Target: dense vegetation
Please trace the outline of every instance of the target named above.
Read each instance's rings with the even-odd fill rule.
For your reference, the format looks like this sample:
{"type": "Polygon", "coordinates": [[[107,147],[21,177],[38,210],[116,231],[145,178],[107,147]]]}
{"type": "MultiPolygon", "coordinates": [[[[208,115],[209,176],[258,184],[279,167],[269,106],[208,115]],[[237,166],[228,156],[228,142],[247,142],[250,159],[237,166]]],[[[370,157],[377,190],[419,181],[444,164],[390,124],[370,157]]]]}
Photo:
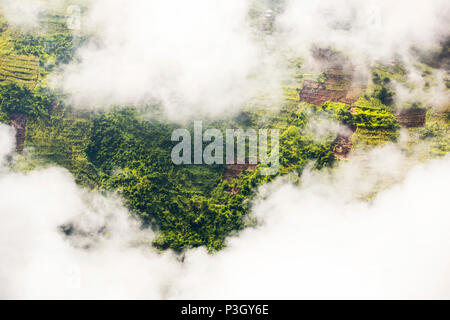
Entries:
{"type": "MultiPolygon", "coordinates": [[[[69,169],[75,176],[79,183],[96,188],[116,191],[120,193],[131,210],[142,219],[144,223],[159,230],[159,236],[154,245],[162,248],[172,248],[177,250],[204,245],[211,249],[219,249],[223,247],[226,236],[232,232],[243,228],[246,224],[245,217],[249,209],[247,200],[251,197],[257,186],[274,178],[258,174],[258,170],[245,172],[235,180],[227,181],[223,179],[225,167],[221,165],[185,165],[177,166],[172,163],[170,155],[174,143],[170,139],[172,131],[177,127],[162,121],[143,121],[135,109],[122,109],[106,112],[102,112],[82,118],[71,115],[65,115],[63,111],[57,110],[48,117],[30,120],[28,125],[27,144],[35,147],[34,157],[43,158],[69,169]],[[238,192],[231,192],[232,188],[238,192]]],[[[332,164],[331,142],[320,144],[314,142],[312,138],[302,135],[301,127],[290,125],[280,135],[281,173],[302,169],[311,158],[317,160],[316,167],[332,164]]],[[[293,120],[302,118],[302,114],[291,115],[293,120]]]]}
{"type": "Polygon", "coordinates": [[[0,86],[0,107],[3,113],[9,115],[12,113],[21,113],[31,117],[38,117],[47,115],[52,105],[53,97],[48,91],[42,88],[37,88],[32,90],[25,86],[21,86],[14,83],[0,86]]]}
{"type": "MultiPolygon", "coordinates": [[[[246,170],[231,179],[224,179],[225,165],[174,165],[171,160],[171,150],[175,143],[170,140],[172,132],[178,126],[159,116],[146,121],[136,109],[123,107],[112,110],[89,113],[73,110],[64,104],[63,99],[47,88],[46,76],[56,65],[67,63],[73,59],[76,47],[87,39],[72,34],[65,25],[65,16],[47,15],[43,19],[53,27],[42,33],[24,33],[9,28],[4,20],[0,20],[0,121],[8,123],[13,112],[27,116],[26,146],[31,150],[31,166],[58,165],[68,169],[79,184],[92,189],[118,193],[133,214],[139,217],[145,225],[158,231],[154,245],[159,248],[181,250],[192,247],[205,246],[211,250],[219,250],[225,245],[227,236],[253,223],[248,217],[252,197],[259,186],[277,177],[260,175],[261,166],[246,170]]],[[[405,81],[405,72],[400,64],[392,67],[378,66],[373,68],[371,85],[353,107],[343,103],[329,102],[319,106],[299,102],[298,93],[307,75],[301,72],[301,59],[291,62],[295,81],[285,86],[284,102],[277,111],[248,107],[237,118],[206,123],[205,128],[267,128],[280,130],[280,166],[278,175],[301,173],[310,162],[316,170],[332,166],[336,160],[332,149],[338,134],[331,132],[318,139],[308,126],[317,118],[341,124],[355,130],[354,146],[374,146],[398,139],[399,125],[394,114],[392,81],[405,81]]],[[[448,117],[429,112],[427,126],[416,130],[421,140],[431,141],[432,157],[449,153],[448,117]]],[[[326,81],[326,73],[312,76],[320,82],[326,81]]],[[[272,25],[265,20],[264,29],[271,32],[272,25]]]]}

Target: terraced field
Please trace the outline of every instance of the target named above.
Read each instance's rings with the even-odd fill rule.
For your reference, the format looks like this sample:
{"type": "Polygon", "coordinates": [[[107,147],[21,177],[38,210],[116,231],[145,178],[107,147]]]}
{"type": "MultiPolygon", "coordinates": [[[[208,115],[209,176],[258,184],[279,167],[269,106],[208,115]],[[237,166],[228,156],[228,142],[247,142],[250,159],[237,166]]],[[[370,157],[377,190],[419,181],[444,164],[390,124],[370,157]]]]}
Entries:
{"type": "Polygon", "coordinates": [[[14,83],[25,86],[31,89],[35,87],[39,78],[39,62],[38,58],[34,56],[22,55],[14,51],[13,36],[8,28],[8,25],[4,23],[5,19],[2,17],[0,11],[0,85],[14,83]]]}
{"type": "Polygon", "coordinates": [[[0,56],[0,84],[7,84],[13,82],[21,85],[26,86],[31,89],[35,87],[39,78],[39,62],[38,58],[33,56],[17,55],[12,54],[10,55],[6,55],[0,56]]]}

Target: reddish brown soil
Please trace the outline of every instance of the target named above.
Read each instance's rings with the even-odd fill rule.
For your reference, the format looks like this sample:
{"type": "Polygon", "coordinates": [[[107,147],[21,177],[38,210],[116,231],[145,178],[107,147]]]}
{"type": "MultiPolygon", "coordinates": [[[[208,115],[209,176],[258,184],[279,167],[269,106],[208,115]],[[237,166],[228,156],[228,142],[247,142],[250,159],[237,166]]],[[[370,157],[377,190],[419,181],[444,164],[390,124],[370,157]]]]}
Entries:
{"type": "Polygon", "coordinates": [[[352,148],[352,135],[348,135],[350,136],[338,136],[335,141],[332,148],[335,158],[340,159],[346,159],[350,155],[352,148]]]}
{"type": "Polygon", "coordinates": [[[341,90],[331,90],[327,89],[325,84],[313,81],[305,81],[302,89],[300,92],[300,100],[319,106],[323,105],[325,102],[329,101],[345,103],[351,105],[359,98],[359,94],[355,90],[351,90],[348,88],[341,90]]]}
{"type": "Polygon", "coordinates": [[[408,109],[401,111],[395,115],[397,119],[397,120],[401,126],[408,128],[413,128],[422,127],[425,125],[426,121],[426,109],[408,109]]]}
{"type": "Polygon", "coordinates": [[[352,67],[345,67],[338,65],[331,65],[326,71],[327,80],[323,83],[315,81],[306,80],[300,93],[300,101],[304,101],[317,106],[321,106],[328,101],[345,103],[351,105],[356,102],[356,101],[362,93],[364,85],[353,81],[353,73],[354,71],[352,67]]]}
{"type": "Polygon", "coordinates": [[[10,116],[11,125],[16,129],[16,149],[18,152],[22,152],[24,147],[25,140],[26,134],[26,117],[24,114],[18,113],[12,113],[10,116]]]}
{"type": "MultiPolygon", "coordinates": [[[[323,105],[327,101],[339,102],[351,105],[356,102],[362,92],[361,88],[351,88],[351,78],[348,74],[344,74],[342,69],[334,68],[332,73],[328,73],[328,78],[325,84],[312,81],[305,81],[304,86],[300,93],[300,100],[319,106],[323,105]],[[338,90],[333,90],[327,89],[327,85],[331,87],[334,86],[341,85],[342,89],[338,90]]],[[[347,159],[352,149],[352,134],[348,136],[339,135],[335,141],[332,148],[334,156],[338,159],[347,159]]],[[[351,128],[353,133],[356,128],[351,128]]],[[[349,111],[354,112],[353,107],[349,111]]]]}
{"type": "MultiPolygon", "coordinates": [[[[353,78],[354,69],[348,59],[328,48],[319,48],[315,47],[312,52],[315,59],[324,67],[326,75],[326,81],[322,83],[315,81],[310,81],[306,80],[300,93],[300,101],[304,101],[317,106],[320,106],[329,101],[344,103],[352,106],[358,100],[366,86],[365,78],[357,81],[353,78]]],[[[332,148],[334,156],[339,159],[345,159],[350,155],[352,148],[352,138],[353,134],[347,136],[339,135],[336,139],[332,148]]],[[[356,128],[350,128],[352,132],[355,132],[356,128]]],[[[350,110],[353,114],[354,109],[350,106],[350,110]]]]}
{"type": "Polygon", "coordinates": [[[315,81],[305,81],[302,89],[300,92],[300,101],[304,101],[317,106],[321,106],[328,101],[345,103],[351,105],[357,100],[362,93],[363,89],[367,83],[361,83],[353,78],[355,69],[347,58],[341,54],[329,48],[313,47],[312,52],[313,57],[322,67],[326,74],[326,81],[322,83],[315,81]]]}
{"type": "Polygon", "coordinates": [[[224,180],[230,181],[231,180],[238,177],[243,171],[248,170],[253,171],[256,169],[257,165],[251,164],[230,164],[232,165],[227,165],[224,174],[224,180]]]}

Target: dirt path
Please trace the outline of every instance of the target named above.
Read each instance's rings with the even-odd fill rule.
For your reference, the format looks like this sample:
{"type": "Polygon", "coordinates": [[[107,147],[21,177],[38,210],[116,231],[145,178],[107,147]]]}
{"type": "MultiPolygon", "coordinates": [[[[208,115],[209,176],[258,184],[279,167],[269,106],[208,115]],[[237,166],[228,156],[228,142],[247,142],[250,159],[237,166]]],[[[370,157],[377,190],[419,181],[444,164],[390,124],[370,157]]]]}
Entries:
{"type": "Polygon", "coordinates": [[[26,117],[24,114],[20,113],[12,113],[10,116],[11,125],[15,128],[16,132],[16,148],[17,152],[22,152],[24,148],[25,139],[26,135],[26,117]]]}

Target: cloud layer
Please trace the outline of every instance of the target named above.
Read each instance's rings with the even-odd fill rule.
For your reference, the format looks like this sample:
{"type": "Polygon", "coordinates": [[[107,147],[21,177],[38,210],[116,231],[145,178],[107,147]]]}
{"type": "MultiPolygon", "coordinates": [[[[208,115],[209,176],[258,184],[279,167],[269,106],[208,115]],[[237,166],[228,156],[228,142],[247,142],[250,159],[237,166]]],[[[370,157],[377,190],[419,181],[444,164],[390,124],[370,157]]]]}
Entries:
{"type": "MultiPolygon", "coordinates": [[[[50,168],[24,173],[0,170],[0,254],[2,262],[0,266],[0,299],[29,299],[36,298],[51,299],[62,298],[66,299],[99,298],[129,299],[136,298],[163,298],[170,285],[177,266],[174,257],[167,254],[159,254],[149,249],[149,244],[154,234],[148,230],[141,230],[138,222],[130,217],[128,212],[117,199],[88,192],[79,188],[69,173],[61,168],[50,168]],[[61,230],[65,226],[68,232],[71,236],[66,236],[61,230]]],[[[13,143],[13,130],[3,125],[0,128],[0,159],[4,158],[13,143]]]]}
{"type": "MultiPolygon", "coordinates": [[[[304,176],[301,189],[287,184],[275,186],[268,190],[267,197],[256,206],[254,210],[262,225],[255,229],[246,230],[239,237],[232,240],[228,248],[213,257],[201,251],[192,253],[186,258],[187,274],[181,281],[181,288],[189,287],[194,288],[187,296],[182,290],[177,297],[255,299],[395,299],[450,298],[450,256],[447,252],[450,247],[450,239],[447,231],[450,226],[450,208],[445,198],[450,184],[449,157],[416,168],[408,174],[403,183],[381,193],[374,199],[372,204],[357,200],[354,195],[370,180],[365,179],[363,184],[359,183],[360,175],[343,168],[333,175],[311,174],[304,176]]],[[[382,175],[385,169],[374,166],[370,171],[369,177],[382,175]]]]}
{"type": "MultiPolygon", "coordinates": [[[[74,104],[88,107],[147,103],[162,100],[166,112],[172,119],[179,120],[198,115],[217,116],[229,115],[240,110],[249,98],[255,95],[262,86],[261,77],[266,67],[264,50],[253,37],[248,22],[248,1],[235,0],[220,2],[213,2],[205,0],[190,2],[179,0],[172,0],[164,2],[152,0],[127,1],[123,0],[96,0],[84,21],[83,31],[93,31],[99,36],[97,44],[84,47],[79,51],[80,63],[73,63],[66,68],[58,81],[64,91],[70,93],[74,104]]],[[[263,77],[268,87],[275,73],[263,77]]]]}
{"type": "MultiPolygon", "coordinates": [[[[144,104],[162,102],[164,112],[171,119],[177,121],[207,116],[219,118],[237,114],[248,102],[257,97],[263,97],[276,107],[280,104],[281,85],[286,79],[286,56],[303,56],[311,67],[318,67],[310,56],[312,46],[328,47],[344,52],[358,71],[365,75],[373,61],[389,62],[400,57],[409,67],[414,58],[410,47],[415,46],[423,51],[434,49],[449,36],[450,24],[447,18],[450,13],[450,6],[446,0],[417,0],[384,1],[365,0],[286,1],[281,13],[274,12],[274,33],[269,35],[254,27],[254,21],[250,21],[249,10],[255,2],[248,0],[234,0],[221,2],[172,0],[163,2],[155,0],[96,0],[90,2],[81,22],[81,33],[93,35],[93,40],[78,50],[77,59],[53,76],[53,84],[67,94],[71,103],[79,107],[89,108],[144,104]]],[[[39,12],[62,3],[61,1],[13,1],[3,0],[0,4],[12,25],[36,26],[39,12]]],[[[252,19],[262,20],[263,16],[252,19]]]]}
{"type": "MultiPolygon", "coordinates": [[[[68,172],[60,168],[48,168],[24,173],[11,171],[6,164],[14,148],[14,129],[0,124],[0,298],[222,298],[226,299],[247,298],[450,298],[450,220],[447,196],[450,178],[450,156],[417,166],[411,164],[397,146],[390,145],[343,164],[334,171],[318,173],[306,170],[299,186],[286,179],[280,179],[262,188],[251,212],[260,222],[258,227],[245,230],[232,239],[224,251],[209,256],[203,248],[187,252],[183,263],[172,252],[158,253],[149,247],[154,233],[143,229],[116,197],[86,191],[77,186],[68,172]],[[385,189],[374,197],[373,190],[385,189]],[[371,203],[363,200],[373,196],[371,203]]],[[[221,116],[237,113],[261,87],[273,92],[280,81],[277,59],[256,37],[248,23],[248,1],[234,0],[218,3],[209,1],[96,0],[82,26],[87,33],[96,31],[97,40],[79,50],[79,59],[61,70],[59,84],[76,105],[99,106],[134,104],[162,101],[167,115],[176,121],[200,115],[221,116]]],[[[448,34],[448,1],[321,1],[312,2],[291,0],[276,21],[275,40],[295,51],[308,52],[314,42],[348,52],[356,59],[367,65],[378,59],[389,60],[399,55],[408,61],[410,46],[416,44],[423,48],[432,47],[448,34]]],[[[3,0],[1,4],[10,22],[19,25],[34,25],[43,2],[20,3],[3,0]]],[[[310,128],[319,137],[327,133],[322,128],[337,132],[342,128],[319,123],[310,128]]],[[[399,91],[397,101],[416,99],[411,92],[399,91]]],[[[428,101],[438,98],[431,90],[427,96],[421,91],[417,94],[428,101]]],[[[436,105],[447,102],[448,94],[440,95],[436,105]]]]}
{"type": "Polygon", "coordinates": [[[439,44],[439,42],[450,35],[448,16],[450,12],[450,6],[448,1],[442,0],[423,1],[419,0],[401,0],[397,1],[377,0],[330,0],[320,1],[288,0],[285,11],[277,20],[277,25],[282,32],[286,41],[295,50],[309,50],[312,43],[333,48],[350,54],[353,60],[370,63],[376,60],[387,62],[391,59],[399,57],[407,60],[410,55],[410,49],[412,45],[416,45],[422,50],[430,49],[439,44]]]}
{"type": "MultiPolygon", "coordinates": [[[[0,298],[136,298],[140,299],[185,298],[265,299],[272,298],[450,298],[450,239],[448,232],[450,225],[449,205],[447,199],[450,177],[450,157],[417,166],[409,173],[405,168],[406,158],[394,145],[372,152],[367,157],[343,165],[335,171],[317,173],[305,171],[300,188],[282,178],[262,188],[252,211],[260,223],[258,227],[246,230],[230,240],[229,246],[223,251],[210,256],[202,249],[187,252],[183,263],[172,253],[159,254],[148,246],[154,234],[141,228],[117,199],[81,190],[65,170],[54,168],[33,171],[25,174],[2,170],[0,177],[0,255],[3,261],[0,267],[0,298]],[[373,189],[396,181],[403,181],[377,195],[370,204],[360,199],[373,189]]],[[[14,132],[3,125],[0,129],[0,144],[10,149],[14,132]]]]}
{"type": "Polygon", "coordinates": [[[374,61],[390,62],[399,57],[409,65],[412,58],[411,47],[416,45],[422,50],[433,49],[449,35],[450,26],[447,17],[450,12],[448,1],[443,0],[421,1],[358,1],[354,0],[324,1],[287,1],[282,13],[275,17],[275,32],[269,36],[251,27],[248,14],[251,2],[235,0],[220,3],[203,0],[192,2],[173,0],[167,2],[138,0],[131,3],[121,0],[95,0],[83,21],[82,31],[98,35],[97,42],[79,49],[79,60],[67,66],[55,81],[62,90],[70,95],[72,103],[78,106],[92,107],[118,105],[135,105],[161,101],[167,116],[176,121],[203,116],[220,117],[237,114],[249,100],[261,94],[279,96],[282,80],[286,78],[285,67],[281,61],[293,53],[302,55],[311,63],[310,50],[313,45],[337,49],[350,56],[358,71],[365,73],[374,61]]]}
{"type": "Polygon", "coordinates": [[[14,132],[13,128],[0,123],[0,170],[5,165],[7,156],[12,152],[15,146],[14,132]]]}

